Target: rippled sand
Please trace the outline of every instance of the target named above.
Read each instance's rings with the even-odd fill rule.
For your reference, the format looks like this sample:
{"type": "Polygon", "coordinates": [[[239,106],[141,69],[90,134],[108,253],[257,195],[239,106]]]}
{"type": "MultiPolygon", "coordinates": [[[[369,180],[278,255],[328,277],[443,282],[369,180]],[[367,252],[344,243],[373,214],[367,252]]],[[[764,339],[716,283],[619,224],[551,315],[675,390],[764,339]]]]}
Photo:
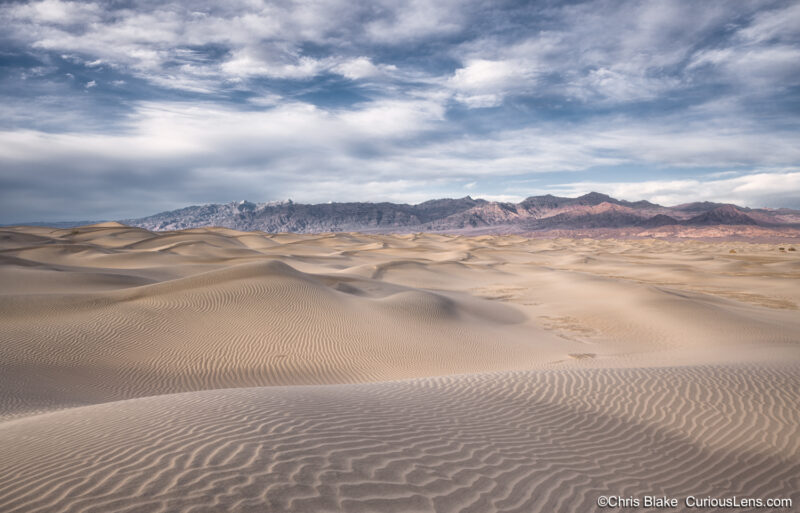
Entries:
{"type": "Polygon", "coordinates": [[[352,234],[274,235],[207,229],[156,234],[111,223],[77,229],[3,228],[0,238],[0,512],[425,511],[592,511],[598,495],[631,495],[791,497],[800,505],[800,255],[769,244],[592,240],[532,240],[514,236],[370,235],[352,234]]]}

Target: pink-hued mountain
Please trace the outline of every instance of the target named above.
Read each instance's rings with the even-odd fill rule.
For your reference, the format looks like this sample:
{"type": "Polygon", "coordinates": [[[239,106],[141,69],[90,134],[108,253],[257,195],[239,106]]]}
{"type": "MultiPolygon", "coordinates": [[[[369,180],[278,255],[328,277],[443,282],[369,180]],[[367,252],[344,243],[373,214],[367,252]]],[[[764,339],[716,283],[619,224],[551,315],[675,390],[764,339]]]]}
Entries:
{"type": "Polygon", "coordinates": [[[752,209],[729,204],[705,202],[666,207],[644,201],[629,202],[593,192],[576,198],[558,197],[550,195],[530,197],[519,203],[496,202],[470,198],[430,200],[416,205],[388,203],[347,203],[301,204],[290,201],[255,204],[246,201],[188,207],[143,218],[121,221],[127,224],[158,231],[216,226],[242,230],[303,233],[353,231],[372,233],[433,232],[475,234],[493,233],[588,234],[598,235],[651,236],[657,233],[679,236],[683,233],[693,233],[697,237],[716,236],[713,227],[725,227],[720,233],[753,237],[779,235],[800,236],[800,211],[785,209],[752,209]]]}

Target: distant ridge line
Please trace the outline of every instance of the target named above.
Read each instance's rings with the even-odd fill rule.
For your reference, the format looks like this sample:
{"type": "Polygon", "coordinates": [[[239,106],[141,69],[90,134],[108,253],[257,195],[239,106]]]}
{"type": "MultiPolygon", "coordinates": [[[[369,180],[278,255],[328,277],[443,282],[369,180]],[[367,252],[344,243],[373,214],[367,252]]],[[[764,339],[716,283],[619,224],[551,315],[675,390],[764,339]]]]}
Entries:
{"type": "Polygon", "coordinates": [[[800,228],[800,210],[780,209],[753,209],[725,203],[698,202],[666,207],[643,200],[634,202],[617,199],[602,193],[593,192],[574,198],[546,195],[529,197],[518,203],[490,201],[469,196],[456,199],[435,199],[413,205],[387,202],[336,202],[317,204],[296,203],[291,200],[263,203],[244,201],[216,204],[195,205],[140,218],[120,220],[125,224],[155,231],[175,230],[206,227],[220,227],[246,231],[312,233],[347,231],[374,233],[438,232],[447,233],[519,233],[561,230],[612,229],[640,229],[644,231],[666,227],[684,228],[718,226],[736,226],[771,229],[800,228]]]}

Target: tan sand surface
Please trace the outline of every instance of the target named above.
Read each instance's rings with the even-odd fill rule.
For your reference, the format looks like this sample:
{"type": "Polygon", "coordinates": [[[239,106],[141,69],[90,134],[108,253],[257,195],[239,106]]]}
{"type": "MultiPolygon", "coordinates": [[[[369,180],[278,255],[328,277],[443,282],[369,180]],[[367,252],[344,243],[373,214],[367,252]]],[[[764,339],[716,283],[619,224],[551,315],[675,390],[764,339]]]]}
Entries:
{"type": "Polygon", "coordinates": [[[778,250],[791,245],[649,240],[530,239],[518,236],[370,235],[347,233],[309,235],[245,233],[223,228],[160,233],[107,223],[67,230],[30,227],[0,228],[0,512],[425,511],[593,511],[598,496],[791,497],[800,506],[800,253],[778,250]]]}

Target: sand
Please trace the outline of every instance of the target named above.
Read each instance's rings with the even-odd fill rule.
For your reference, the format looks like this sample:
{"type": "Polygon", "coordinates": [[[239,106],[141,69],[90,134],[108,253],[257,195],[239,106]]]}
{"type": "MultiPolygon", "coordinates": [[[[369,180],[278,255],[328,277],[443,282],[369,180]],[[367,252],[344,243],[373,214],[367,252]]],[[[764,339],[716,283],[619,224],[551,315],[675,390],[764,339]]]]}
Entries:
{"type": "Polygon", "coordinates": [[[800,505],[800,252],[779,251],[788,245],[685,241],[530,239],[517,236],[369,235],[346,233],[312,235],[245,233],[221,228],[158,233],[106,223],[72,230],[20,227],[0,228],[0,505],[1,512],[424,511],[594,511],[598,496],[789,497],[800,505]]]}

